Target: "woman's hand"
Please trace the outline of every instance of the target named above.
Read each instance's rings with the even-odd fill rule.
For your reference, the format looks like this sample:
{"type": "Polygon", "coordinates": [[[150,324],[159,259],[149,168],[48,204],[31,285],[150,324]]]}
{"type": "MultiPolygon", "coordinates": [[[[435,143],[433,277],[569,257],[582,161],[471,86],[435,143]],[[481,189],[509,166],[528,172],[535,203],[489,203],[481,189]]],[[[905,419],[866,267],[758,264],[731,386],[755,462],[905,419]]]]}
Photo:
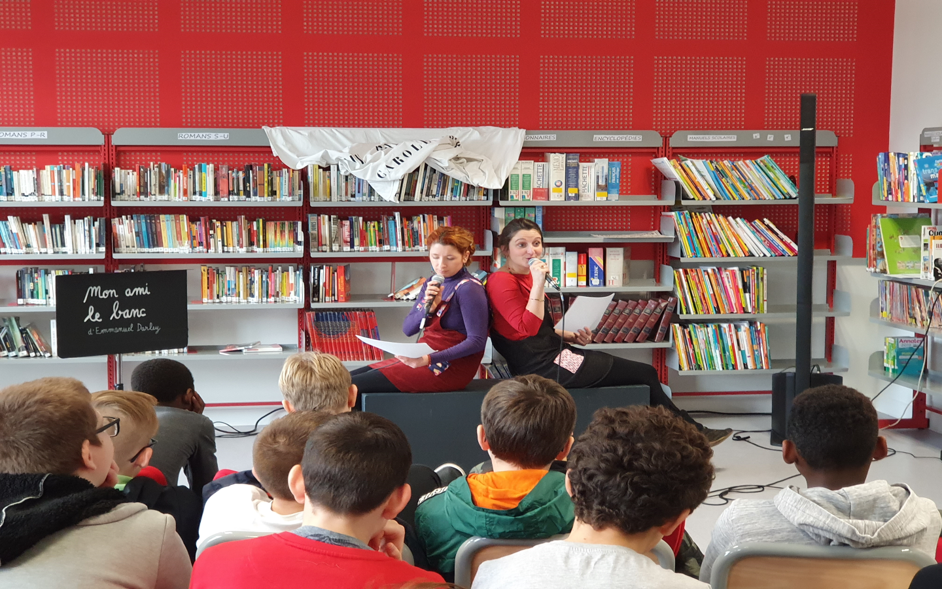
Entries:
{"type": "Polygon", "coordinates": [[[565,342],[578,345],[586,345],[591,343],[593,336],[592,331],[587,327],[585,327],[576,332],[568,331],[563,332],[562,336],[565,342]]]}
{"type": "Polygon", "coordinates": [[[550,273],[548,265],[541,260],[537,259],[538,260],[529,266],[530,272],[533,279],[533,284],[535,287],[538,283],[542,286],[545,280],[545,276],[550,273]]]}
{"type": "Polygon", "coordinates": [[[430,308],[434,310],[437,308],[441,301],[441,295],[442,285],[435,283],[428,283],[423,300],[423,304],[427,304],[430,300],[434,302],[430,308]]]}
{"type": "Polygon", "coordinates": [[[402,550],[404,543],[405,531],[403,526],[394,520],[387,520],[383,530],[382,530],[373,537],[368,544],[371,548],[379,552],[383,552],[388,556],[397,560],[402,560],[402,550]]]}
{"type": "Polygon", "coordinates": [[[394,357],[404,364],[412,368],[418,368],[430,365],[430,355],[425,355],[419,358],[410,358],[398,355],[394,357]]]}

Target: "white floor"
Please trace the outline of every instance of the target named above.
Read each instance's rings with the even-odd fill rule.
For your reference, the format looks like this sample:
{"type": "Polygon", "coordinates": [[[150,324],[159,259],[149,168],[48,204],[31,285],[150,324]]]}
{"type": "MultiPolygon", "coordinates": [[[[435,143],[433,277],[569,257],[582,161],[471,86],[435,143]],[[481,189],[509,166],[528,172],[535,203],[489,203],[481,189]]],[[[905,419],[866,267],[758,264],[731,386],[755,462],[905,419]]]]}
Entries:
{"type": "MultiPolygon", "coordinates": [[[[934,460],[914,458],[904,454],[897,454],[873,465],[870,480],[885,479],[891,482],[905,482],[912,486],[917,495],[930,498],[942,507],[942,462],[939,458],[942,447],[942,435],[928,431],[902,431],[885,432],[890,448],[910,452],[918,456],[934,456],[934,460]]],[[[795,469],[782,461],[779,453],[761,449],[744,442],[730,439],[715,448],[716,479],[713,488],[718,489],[734,485],[767,484],[795,474],[795,469]]],[[[251,468],[251,451],[254,438],[217,439],[217,455],[220,468],[239,470],[251,468]]],[[[725,507],[708,505],[719,501],[709,498],[688,520],[687,529],[701,548],[705,551],[714,524],[725,507]]],[[[699,421],[710,427],[732,427],[738,430],[764,430],[770,428],[770,418],[761,416],[752,417],[698,416],[699,421]]],[[[778,489],[768,489],[757,494],[731,494],[729,498],[772,498],[778,489]]],[[[750,440],[769,448],[769,433],[744,433],[750,440]]],[[[785,483],[803,487],[805,481],[799,477],[785,483]]]]}

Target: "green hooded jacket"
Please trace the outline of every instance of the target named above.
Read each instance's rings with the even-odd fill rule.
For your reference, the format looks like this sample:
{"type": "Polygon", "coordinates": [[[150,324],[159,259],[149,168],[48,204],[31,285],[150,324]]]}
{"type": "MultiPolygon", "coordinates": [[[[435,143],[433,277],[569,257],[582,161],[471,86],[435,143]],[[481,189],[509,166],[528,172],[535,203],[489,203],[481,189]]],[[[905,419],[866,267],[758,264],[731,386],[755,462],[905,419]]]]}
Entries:
{"type": "Polygon", "coordinates": [[[507,510],[493,510],[475,506],[466,478],[461,478],[420,498],[415,517],[416,530],[424,542],[429,561],[433,569],[448,577],[454,574],[456,552],[463,542],[473,536],[507,539],[511,538],[532,539],[549,537],[570,531],[574,520],[573,504],[565,488],[565,474],[549,471],[515,508],[507,510]]]}

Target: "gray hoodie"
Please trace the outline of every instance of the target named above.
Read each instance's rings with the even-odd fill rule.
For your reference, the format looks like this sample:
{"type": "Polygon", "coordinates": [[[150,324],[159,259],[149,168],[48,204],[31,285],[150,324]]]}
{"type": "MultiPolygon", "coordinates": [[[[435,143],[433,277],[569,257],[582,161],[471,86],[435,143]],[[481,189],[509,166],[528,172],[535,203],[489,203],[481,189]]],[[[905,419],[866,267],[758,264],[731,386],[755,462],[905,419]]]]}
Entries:
{"type": "Polygon", "coordinates": [[[942,528],[942,517],[933,501],[917,497],[905,483],[891,485],[885,481],[874,481],[833,491],[820,487],[812,488],[802,491],[795,487],[784,488],[771,500],[737,500],[725,510],[716,523],[701,569],[700,579],[709,583],[713,562],[731,547],[746,543],[782,543],[806,545],[836,545],[866,548],[885,546],[909,546],[934,557],[942,528]]]}

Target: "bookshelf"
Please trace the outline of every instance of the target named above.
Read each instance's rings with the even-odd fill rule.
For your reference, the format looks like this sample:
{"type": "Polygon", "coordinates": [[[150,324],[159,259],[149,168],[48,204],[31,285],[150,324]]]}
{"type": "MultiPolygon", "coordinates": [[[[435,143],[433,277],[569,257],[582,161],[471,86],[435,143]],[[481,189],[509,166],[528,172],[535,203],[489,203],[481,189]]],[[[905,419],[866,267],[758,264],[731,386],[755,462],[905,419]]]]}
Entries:
{"type": "MultiPolygon", "coordinates": [[[[813,315],[818,325],[815,329],[815,363],[825,372],[845,372],[849,364],[846,349],[834,344],[834,322],[836,318],[850,316],[850,295],[836,288],[837,263],[850,263],[853,255],[853,239],[841,233],[844,223],[838,220],[844,210],[838,206],[854,203],[854,182],[849,179],[837,178],[838,140],[834,132],[818,130],[816,138],[815,233],[815,301],[813,315]]],[[[677,351],[672,349],[667,352],[666,363],[677,386],[674,390],[699,389],[698,381],[686,377],[756,377],[743,386],[748,390],[770,390],[768,376],[793,367],[794,342],[779,325],[786,326],[795,322],[794,284],[798,256],[698,257],[683,257],[679,237],[666,247],[668,262],[675,269],[710,267],[722,269],[764,267],[768,277],[766,313],[678,314],[676,321],[683,324],[736,323],[746,321],[766,323],[769,336],[770,369],[753,370],[681,370],[677,351]]],[[[667,140],[664,157],[671,158],[746,160],[769,154],[786,175],[797,179],[800,132],[784,130],[678,130],[667,140]]],[[[767,219],[793,240],[797,232],[797,199],[761,200],[695,200],[689,197],[681,183],[661,177],[661,193],[675,205],[675,210],[715,213],[748,220],[767,219]]],[[[667,226],[661,232],[675,236],[675,231],[667,226]]],[[[663,215],[672,226],[670,215],[663,215]]]]}
{"type": "MultiPolygon", "coordinates": [[[[868,361],[868,375],[880,381],[891,382],[911,390],[914,396],[911,417],[902,419],[892,427],[925,429],[929,427],[927,412],[927,395],[934,397],[942,392],[942,388],[937,350],[942,336],[942,329],[933,328],[928,330],[925,346],[925,369],[920,387],[918,376],[887,374],[883,367],[884,353],[879,350],[872,353],[868,361]]],[[[939,224],[941,203],[903,202],[882,200],[879,182],[875,182],[871,189],[872,205],[885,208],[886,212],[893,212],[899,208],[929,212],[932,224],[939,224]]],[[[879,297],[871,302],[869,317],[871,323],[882,326],[910,332],[917,337],[922,337],[927,331],[914,325],[883,319],[879,312],[879,297]]],[[[930,290],[933,300],[939,288],[935,281],[915,276],[893,276],[871,271],[871,277],[881,281],[892,281],[930,290]]],[[[942,128],[934,127],[922,129],[919,139],[919,151],[926,152],[938,150],[942,140],[942,128]]],[[[896,423],[895,419],[880,419],[881,427],[896,423]]],[[[938,305],[934,312],[939,313],[938,305]]]]}

